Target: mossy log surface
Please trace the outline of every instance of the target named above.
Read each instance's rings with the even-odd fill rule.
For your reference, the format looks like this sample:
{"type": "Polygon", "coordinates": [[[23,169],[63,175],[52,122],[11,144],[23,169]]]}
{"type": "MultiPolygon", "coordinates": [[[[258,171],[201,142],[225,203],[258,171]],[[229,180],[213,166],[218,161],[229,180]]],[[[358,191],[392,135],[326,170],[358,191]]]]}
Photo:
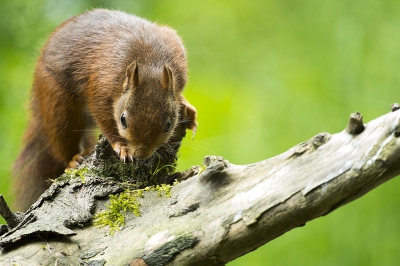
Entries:
{"type": "Polygon", "coordinates": [[[171,188],[171,197],[159,196],[158,191],[146,191],[140,200],[140,217],[127,212],[125,224],[112,236],[108,227],[93,227],[90,222],[94,214],[106,209],[107,195],[123,190],[119,182],[102,177],[88,176],[53,185],[31,209],[31,213],[15,215],[19,223],[12,229],[0,236],[0,243],[3,248],[0,258],[0,265],[98,265],[222,265],[313,219],[329,213],[339,207],[363,195],[382,183],[400,174],[400,111],[394,111],[363,125],[360,113],[353,114],[346,129],[336,134],[321,133],[280,155],[257,163],[246,165],[234,165],[220,157],[206,156],[203,167],[195,167],[182,174],[175,174],[174,178],[180,178],[181,182],[171,188]]]}

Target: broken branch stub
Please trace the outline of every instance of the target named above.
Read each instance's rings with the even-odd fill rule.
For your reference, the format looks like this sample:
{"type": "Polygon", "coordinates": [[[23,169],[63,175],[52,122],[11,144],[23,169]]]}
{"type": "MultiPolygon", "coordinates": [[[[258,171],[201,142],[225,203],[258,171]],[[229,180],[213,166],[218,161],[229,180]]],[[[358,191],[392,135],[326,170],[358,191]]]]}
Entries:
{"type": "Polygon", "coordinates": [[[350,114],[350,117],[346,130],[349,134],[354,134],[352,135],[360,134],[364,129],[363,118],[361,114],[362,113],[357,112],[350,114]]]}

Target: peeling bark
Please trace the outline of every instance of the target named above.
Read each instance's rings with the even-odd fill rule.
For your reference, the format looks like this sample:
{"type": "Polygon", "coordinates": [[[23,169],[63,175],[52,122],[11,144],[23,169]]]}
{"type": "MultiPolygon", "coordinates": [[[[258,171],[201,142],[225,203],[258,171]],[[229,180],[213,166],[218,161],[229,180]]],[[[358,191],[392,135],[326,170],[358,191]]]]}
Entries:
{"type": "Polygon", "coordinates": [[[0,236],[0,243],[3,247],[0,264],[39,265],[69,264],[81,265],[222,265],[270,241],[286,232],[311,220],[326,214],[359,197],[400,173],[400,112],[396,111],[380,117],[364,125],[360,114],[353,114],[346,129],[336,134],[321,133],[280,155],[257,163],[246,165],[234,165],[220,157],[209,156],[204,159],[204,167],[195,167],[183,174],[184,180],[172,188],[172,198],[161,197],[155,191],[148,191],[141,200],[141,217],[127,213],[125,226],[113,236],[109,235],[108,228],[92,227],[89,222],[93,214],[106,208],[106,194],[118,192],[120,188],[116,182],[96,177],[88,177],[87,182],[80,184],[64,184],[46,193],[51,196],[43,197],[37,207],[36,222],[26,222],[28,215],[17,226],[0,236]],[[54,227],[60,231],[53,234],[39,228],[40,239],[33,234],[17,235],[35,225],[39,227],[39,220],[49,227],[54,227]],[[57,210],[54,206],[58,201],[64,208],[57,210]],[[63,217],[58,220],[50,217],[63,217]]]}

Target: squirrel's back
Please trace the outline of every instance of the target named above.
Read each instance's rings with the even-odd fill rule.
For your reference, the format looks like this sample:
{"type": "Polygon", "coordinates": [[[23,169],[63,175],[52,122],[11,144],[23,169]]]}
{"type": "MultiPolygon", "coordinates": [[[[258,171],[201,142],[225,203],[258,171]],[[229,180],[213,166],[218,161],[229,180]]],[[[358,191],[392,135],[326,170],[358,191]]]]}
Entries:
{"type": "Polygon", "coordinates": [[[117,75],[125,71],[134,58],[143,65],[150,65],[156,68],[162,68],[166,63],[173,69],[180,89],[187,83],[187,70],[185,49],[180,38],[173,29],[153,23],[141,18],[118,11],[114,11],[102,9],[95,9],[73,17],[62,24],[55,30],[42,50],[41,63],[71,90],[84,89],[84,84],[91,82],[98,82],[102,84],[109,84],[117,87],[122,84],[125,76],[117,75]],[[111,77],[117,80],[107,80],[111,77]]]}

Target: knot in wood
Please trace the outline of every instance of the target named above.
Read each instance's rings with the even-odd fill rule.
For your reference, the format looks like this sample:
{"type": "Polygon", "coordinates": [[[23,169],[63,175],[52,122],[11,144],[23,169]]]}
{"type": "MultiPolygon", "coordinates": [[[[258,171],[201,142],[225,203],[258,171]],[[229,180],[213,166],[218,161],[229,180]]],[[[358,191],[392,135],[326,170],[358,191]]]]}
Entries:
{"type": "Polygon", "coordinates": [[[225,160],[220,156],[206,156],[204,159],[204,165],[207,166],[205,170],[200,174],[199,179],[202,184],[205,184],[212,181],[216,181],[218,182],[226,176],[225,170],[228,166],[229,162],[225,160]]]}
{"type": "Polygon", "coordinates": [[[399,103],[393,103],[391,106],[391,111],[394,112],[400,109],[400,107],[399,103]]]}
{"type": "Polygon", "coordinates": [[[325,132],[323,133],[321,133],[315,136],[312,143],[314,148],[316,149],[321,146],[328,142],[330,138],[330,134],[329,134],[325,132]]]}

